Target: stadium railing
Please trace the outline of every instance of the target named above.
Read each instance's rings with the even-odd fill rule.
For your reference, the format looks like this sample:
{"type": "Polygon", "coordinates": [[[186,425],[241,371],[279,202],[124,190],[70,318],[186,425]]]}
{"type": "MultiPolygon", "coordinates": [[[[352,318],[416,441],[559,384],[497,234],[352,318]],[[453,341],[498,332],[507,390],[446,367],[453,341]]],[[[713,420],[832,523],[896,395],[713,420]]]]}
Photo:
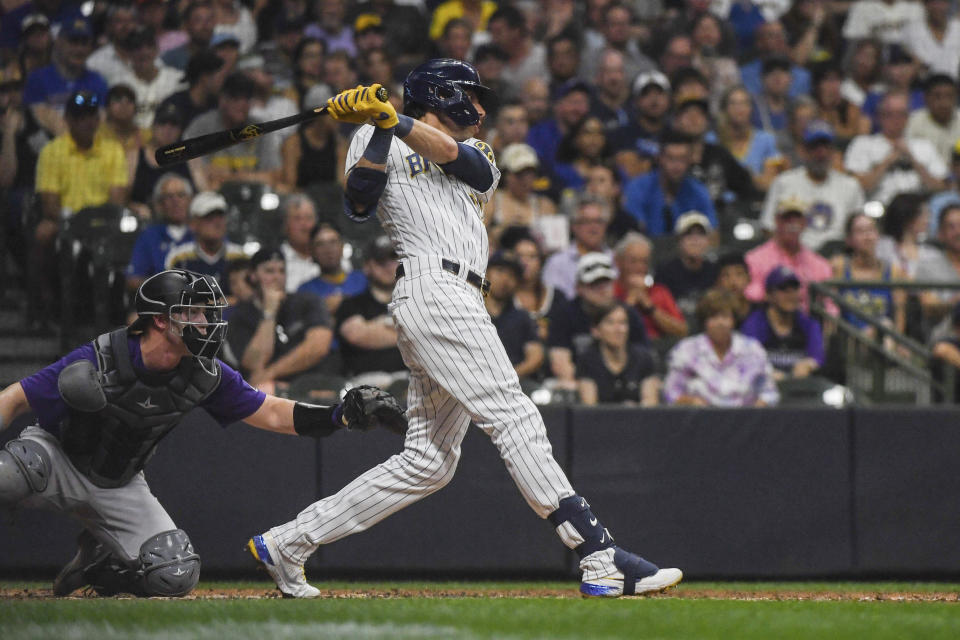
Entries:
{"type": "Polygon", "coordinates": [[[946,289],[960,291],[960,283],[948,283],[933,281],[878,281],[833,279],[809,284],[812,313],[821,319],[823,325],[837,327],[831,343],[839,350],[846,384],[853,392],[860,404],[886,404],[907,402],[920,405],[932,404],[938,397],[943,403],[953,403],[956,372],[953,367],[944,367],[942,379],[935,376],[929,366],[933,359],[930,348],[879,319],[866,313],[842,297],[841,290],[853,287],[860,289],[898,289],[912,291],[946,289]],[[849,314],[873,328],[872,334],[867,333],[843,317],[831,315],[827,307],[827,299],[845,314],[849,314]]]}

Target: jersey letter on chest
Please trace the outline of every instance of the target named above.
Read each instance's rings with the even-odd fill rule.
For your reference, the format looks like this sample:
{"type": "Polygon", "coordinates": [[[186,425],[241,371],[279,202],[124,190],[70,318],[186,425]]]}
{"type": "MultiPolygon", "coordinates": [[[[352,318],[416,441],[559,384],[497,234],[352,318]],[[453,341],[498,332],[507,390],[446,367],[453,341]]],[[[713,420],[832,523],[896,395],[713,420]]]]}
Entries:
{"type": "Polygon", "coordinates": [[[417,153],[413,153],[406,156],[405,159],[409,168],[411,178],[415,177],[420,174],[429,172],[431,168],[431,163],[417,153]]]}

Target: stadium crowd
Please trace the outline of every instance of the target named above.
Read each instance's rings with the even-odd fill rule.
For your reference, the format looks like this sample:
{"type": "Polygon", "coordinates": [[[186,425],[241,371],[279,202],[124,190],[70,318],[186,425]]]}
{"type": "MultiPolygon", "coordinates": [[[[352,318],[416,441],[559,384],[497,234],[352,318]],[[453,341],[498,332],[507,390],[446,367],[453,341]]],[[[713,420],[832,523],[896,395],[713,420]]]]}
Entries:
{"type": "MultiPolygon", "coordinates": [[[[403,78],[419,61],[440,56],[470,61],[501,100],[482,130],[504,176],[485,210],[490,242],[488,309],[525,388],[580,402],[744,406],[776,405],[784,381],[830,376],[831,318],[812,315],[808,283],[842,278],[842,299],[905,334],[932,343],[934,356],[960,367],[960,314],[955,290],[916,294],[858,283],[907,279],[960,283],[960,20],[952,0],[513,0],[218,0],[117,2],[54,0],[5,0],[0,21],[0,177],[3,241],[30,295],[30,320],[37,324],[75,310],[60,308],[58,254],[73,249],[58,240],[72,217],[105,205],[121,207],[140,229],[120,287],[132,292],[147,277],[165,268],[185,268],[217,276],[232,301],[226,357],[256,385],[307,395],[350,378],[387,386],[404,378],[394,328],[387,312],[397,261],[376,222],[359,227],[341,215],[340,188],[351,129],[325,117],[166,169],[155,164],[155,149],[180,139],[294,114],[358,84],[381,83],[400,110],[403,78]],[[276,235],[234,237],[244,184],[265,195],[245,217],[277,214],[276,235]]],[[[831,307],[830,312],[869,333],[877,327],[831,307]]]]}

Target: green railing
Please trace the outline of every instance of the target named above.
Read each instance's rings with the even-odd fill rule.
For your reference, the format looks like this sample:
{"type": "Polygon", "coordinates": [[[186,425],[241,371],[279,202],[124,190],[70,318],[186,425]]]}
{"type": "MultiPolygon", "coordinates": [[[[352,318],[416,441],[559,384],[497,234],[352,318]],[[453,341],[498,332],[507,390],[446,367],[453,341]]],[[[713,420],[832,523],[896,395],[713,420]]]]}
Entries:
{"type": "Polygon", "coordinates": [[[836,326],[848,386],[852,389],[858,402],[866,404],[901,403],[905,394],[890,391],[888,381],[889,373],[898,369],[914,380],[914,404],[931,404],[935,394],[945,403],[953,403],[955,372],[953,367],[945,366],[943,380],[938,380],[929,369],[933,354],[927,346],[900,332],[888,323],[866,313],[842,298],[843,289],[939,290],[960,290],[960,283],[947,283],[932,281],[847,280],[835,279],[809,284],[811,312],[821,319],[823,326],[836,326]],[[844,313],[851,315],[873,328],[872,336],[840,316],[831,315],[824,300],[829,300],[844,313]],[[858,377],[853,372],[861,372],[867,375],[858,377]]]}

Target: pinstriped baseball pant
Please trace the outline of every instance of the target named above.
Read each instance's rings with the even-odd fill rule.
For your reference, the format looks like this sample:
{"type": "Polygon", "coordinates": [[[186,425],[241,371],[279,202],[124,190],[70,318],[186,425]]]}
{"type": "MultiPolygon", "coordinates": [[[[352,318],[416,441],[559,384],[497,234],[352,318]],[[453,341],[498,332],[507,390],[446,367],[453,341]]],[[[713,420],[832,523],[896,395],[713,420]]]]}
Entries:
{"type": "Polygon", "coordinates": [[[397,511],[445,486],[452,479],[459,458],[461,442],[471,421],[490,436],[527,503],[543,519],[555,510],[561,499],[575,494],[567,478],[553,457],[542,418],[534,403],[522,393],[515,373],[477,290],[458,276],[440,269],[439,259],[404,259],[405,277],[398,282],[390,308],[398,328],[398,346],[411,373],[408,402],[409,427],[403,451],[362,474],[337,493],[308,506],[294,520],[270,529],[285,557],[301,563],[320,546],[364,530],[397,511]]]}

